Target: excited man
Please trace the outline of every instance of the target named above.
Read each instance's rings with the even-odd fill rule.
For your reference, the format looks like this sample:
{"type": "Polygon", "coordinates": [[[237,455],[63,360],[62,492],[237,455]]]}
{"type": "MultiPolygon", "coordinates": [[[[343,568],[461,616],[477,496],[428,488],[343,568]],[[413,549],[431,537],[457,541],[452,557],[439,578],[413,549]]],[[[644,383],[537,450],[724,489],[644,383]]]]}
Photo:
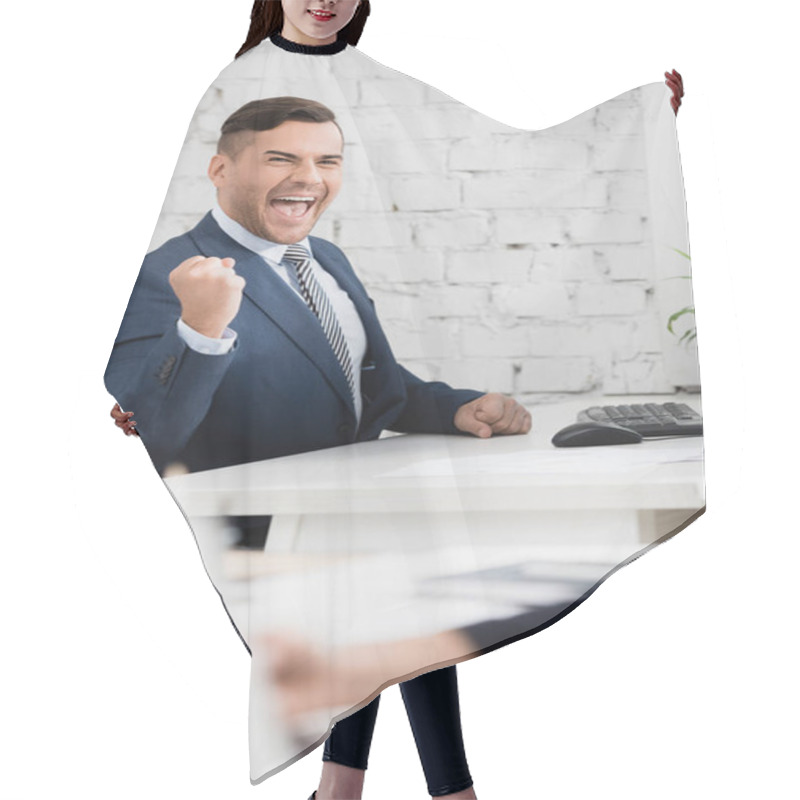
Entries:
{"type": "Polygon", "coordinates": [[[452,388],[441,382],[423,382],[396,362],[367,293],[340,248],[309,233],[339,192],[343,175],[343,136],[331,110],[316,101],[293,97],[277,97],[250,102],[228,117],[207,173],[217,189],[217,203],[191,231],[170,240],[146,256],[114,346],[104,381],[109,391],[136,416],[139,432],[160,474],[176,463],[189,472],[210,469],[377,438],[384,428],[400,432],[467,433],[485,438],[495,434],[522,434],[530,431],[530,414],[510,397],[452,388]]]}

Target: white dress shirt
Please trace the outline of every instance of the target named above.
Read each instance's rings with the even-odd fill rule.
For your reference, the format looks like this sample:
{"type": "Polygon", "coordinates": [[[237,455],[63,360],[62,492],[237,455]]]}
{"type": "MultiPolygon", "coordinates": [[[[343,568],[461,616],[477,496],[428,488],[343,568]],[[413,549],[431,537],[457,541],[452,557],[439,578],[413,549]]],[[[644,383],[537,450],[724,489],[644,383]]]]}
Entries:
{"type": "MultiPolygon", "coordinates": [[[[310,244],[307,237],[297,243],[312,253],[311,264],[315,277],[329,298],[350,351],[354,372],[355,406],[357,421],[361,420],[362,405],[360,386],[362,361],[366,352],[367,340],[363,325],[356,309],[350,298],[331,275],[314,259],[310,244]]],[[[266,267],[272,269],[303,299],[294,273],[281,263],[288,245],[271,242],[255,235],[227,215],[216,201],[211,214],[222,230],[239,244],[262,257],[266,267]]],[[[209,355],[223,355],[229,352],[236,339],[236,332],[227,327],[220,338],[208,337],[198,332],[179,319],[177,325],[179,335],[192,350],[209,355]]]]}

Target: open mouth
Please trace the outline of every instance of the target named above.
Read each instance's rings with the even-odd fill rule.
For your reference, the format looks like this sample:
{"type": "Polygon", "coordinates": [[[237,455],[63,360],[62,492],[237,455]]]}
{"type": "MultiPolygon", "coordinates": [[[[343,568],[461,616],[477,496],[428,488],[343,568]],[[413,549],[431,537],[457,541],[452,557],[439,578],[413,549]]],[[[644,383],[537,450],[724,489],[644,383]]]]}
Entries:
{"type": "Polygon", "coordinates": [[[307,196],[285,196],[274,199],[270,204],[278,213],[287,218],[292,219],[302,219],[306,217],[316,202],[316,198],[307,196]]]}
{"type": "Polygon", "coordinates": [[[327,21],[331,19],[337,15],[330,12],[323,11],[319,10],[309,10],[308,13],[314,18],[320,21],[327,21]]]}

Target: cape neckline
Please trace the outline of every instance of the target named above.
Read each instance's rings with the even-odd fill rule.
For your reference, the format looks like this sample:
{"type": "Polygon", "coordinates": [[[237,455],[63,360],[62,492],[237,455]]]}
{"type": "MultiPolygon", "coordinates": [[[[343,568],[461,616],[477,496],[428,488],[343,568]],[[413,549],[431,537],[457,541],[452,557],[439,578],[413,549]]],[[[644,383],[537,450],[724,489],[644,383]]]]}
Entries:
{"type": "Polygon", "coordinates": [[[332,55],[343,51],[348,45],[346,39],[340,38],[332,43],[324,45],[307,45],[294,42],[284,37],[279,33],[275,33],[270,36],[270,40],[274,45],[290,52],[314,55],[332,55]]]}

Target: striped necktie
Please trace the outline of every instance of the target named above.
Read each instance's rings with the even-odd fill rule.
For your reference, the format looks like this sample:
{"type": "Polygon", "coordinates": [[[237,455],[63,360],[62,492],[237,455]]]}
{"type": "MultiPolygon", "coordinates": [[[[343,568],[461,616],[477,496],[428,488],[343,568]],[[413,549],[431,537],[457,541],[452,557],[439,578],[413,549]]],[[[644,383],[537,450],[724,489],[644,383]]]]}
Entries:
{"type": "Polygon", "coordinates": [[[351,394],[355,400],[355,389],[352,360],[348,346],[329,298],[314,275],[309,251],[301,245],[291,243],[287,248],[282,262],[292,269],[295,275],[305,302],[318,319],[348,382],[351,394]]]}

